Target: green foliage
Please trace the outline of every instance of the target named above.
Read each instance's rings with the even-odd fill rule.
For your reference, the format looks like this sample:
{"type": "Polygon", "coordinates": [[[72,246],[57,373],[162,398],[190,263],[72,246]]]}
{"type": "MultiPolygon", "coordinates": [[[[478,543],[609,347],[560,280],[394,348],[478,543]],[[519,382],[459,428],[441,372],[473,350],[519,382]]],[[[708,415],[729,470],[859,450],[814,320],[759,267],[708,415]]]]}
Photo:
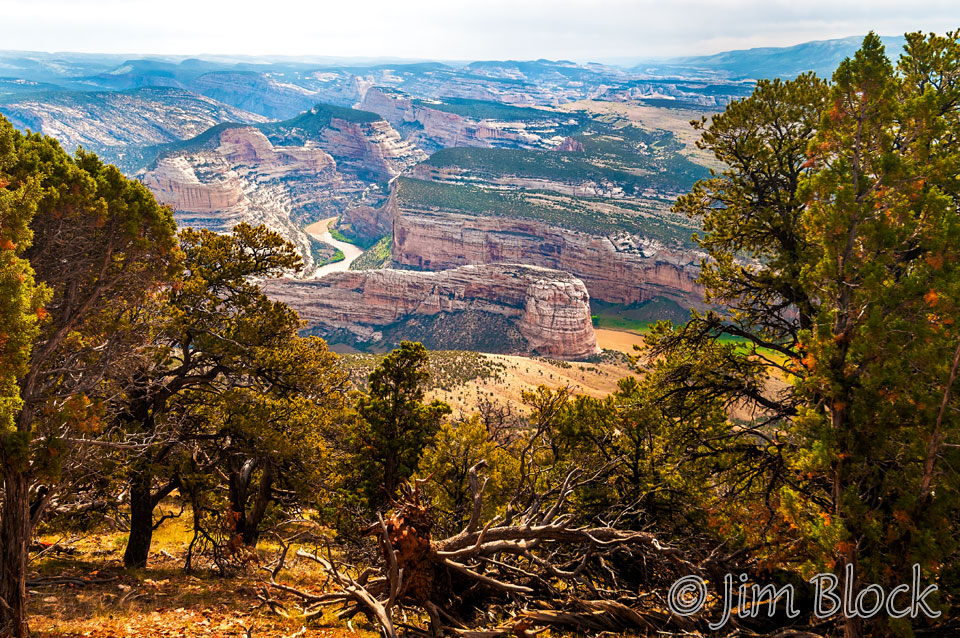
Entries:
{"type": "MultiPolygon", "coordinates": [[[[564,153],[542,150],[453,147],[435,152],[424,164],[441,168],[454,167],[469,170],[481,176],[493,177],[504,176],[549,180],[570,184],[579,184],[592,181],[609,188],[622,188],[629,196],[640,196],[648,189],[670,192],[680,191],[691,186],[705,170],[698,170],[692,165],[686,181],[680,179],[684,174],[677,171],[637,174],[637,169],[644,166],[642,151],[632,149],[622,168],[609,166],[604,163],[605,158],[598,154],[564,153]]],[[[593,142],[595,138],[582,138],[593,142]]]]}
{"type": "Polygon", "coordinates": [[[423,402],[425,385],[429,377],[427,369],[428,355],[423,345],[418,343],[402,342],[399,348],[387,355],[369,376],[368,391],[359,397],[356,408],[360,419],[357,432],[353,434],[357,451],[355,460],[357,475],[365,478],[364,490],[369,504],[374,506],[395,495],[399,485],[413,475],[424,449],[430,442],[450,409],[445,403],[436,400],[428,405],[423,402]]]}
{"type": "MultiPolygon", "coordinates": [[[[960,365],[960,332],[955,320],[960,300],[960,211],[960,150],[960,31],[943,37],[908,34],[905,54],[894,68],[877,36],[869,34],[857,54],[840,65],[829,84],[805,74],[790,82],[759,82],[753,95],[699,126],[704,132],[702,144],[728,167],[679,200],[676,208],[703,222],[701,245],[710,256],[701,276],[711,299],[729,305],[726,313],[697,314],[685,327],[654,329],[652,356],[660,361],[664,393],[682,408],[719,396],[756,414],[749,422],[730,422],[720,454],[752,447],[737,472],[755,478],[732,483],[764,487],[739,491],[739,510],[753,499],[756,519],[728,520],[748,542],[759,544],[766,559],[805,573],[855,566],[857,582],[898,583],[916,562],[932,577],[956,570],[957,542],[950,526],[960,519],[960,452],[944,443],[960,435],[960,424],[953,385],[960,365]],[[721,349],[724,335],[747,340],[749,349],[721,349]]],[[[911,633],[906,622],[880,620],[879,633],[911,633]]],[[[859,633],[859,620],[847,619],[847,630],[859,633]]]]}
{"type": "Polygon", "coordinates": [[[273,486],[280,485],[301,502],[319,488],[319,476],[311,470],[322,466],[322,448],[316,438],[342,402],[343,376],[322,340],[299,338],[300,318],[287,305],[272,301],[261,291],[260,280],[275,278],[302,266],[295,247],[267,227],[238,224],[230,235],[186,229],[180,234],[185,267],[154,316],[157,326],[153,356],[138,368],[139,382],[122,397],[126,409],[122,421],[125,438],[144,440],[143,448],[124,472],[131,482],[131,507],[147,514],[131,520],[131,538],[143,538],[139,545],[129,544],[125,560],[128,565],[142,565],[146,560],[150,537],[150,513],[164,492],[179,485],[192,502],[197,516],[196,525],[232,530],[247,544],[256,544],[261,524],[275,500],[273,486]],[[226,487],[232,519],[224,521],[214,493],[226,487]],[[218,468],[227,486],[204,475],[218,468]],[[198,458],[217,460],[205,466],[198,458]],[[155,479],[163,479],[158,490],[154,486],[155,479]]]}
{"type": "Polygon", "coordinates": [[[335,239],[342,242],[356,245],[357,241],[349,237],[348,237],[338,230],[334,228],[329,231],[334,240],[335,239]]]}
{"type": "Polygon", "coordinates": [[[341,249],[336,249],[332,256],[319,262],[318,266],[326,265],[342,261],[345,259],[345,255],[341,249]]]}
{"type": "Polygon", "coordinates": [[[478,415],[464,420],[446,422],[440,428],[430,446],[425,449],[419,463],[416,478],[429,479],[424,486],[425,494],[448,516],[447,527],[453,530],[462,529],[469,518],[473,507],[472,494],[469,484],[469,470],[482,461],[486,463],[479,472],[483,477],[483,508],[481,512],[482,520],[489,520],[496,515],[503,513],[517,480],[518,473],[517,460],[510,450],[494,441],[478,415]]]}
{"type": "Polygon", "coordinates": [[[180,266],[171,211],[159,205],[143,185],[125,178],[118,169],[81,150],[71,159],[51,137],[13,132],[8,122],[0,117],[0,341],[0,454],[4,483],[0,544],[4,549],[0,571],[0,588],[5,601],[0,613],[0,623],[8,633],[27,635],[25,573],[32,521],[47,504],[39,490],[56,492],[59,482],[95,474],[98,455],[70,455],[77,440],[103,437],[107,401],[121,392],[149,340],[151,328],[145,308],[153,306],[180,266]],[[38,509],[30,510],[35,499],[38,509]]]}
{"type": "Polygon", "coordinates": [[[179,264],[171,211],[159,205],[143,185],[125,178],[115,167],[103,164],[97,157],[81,150],[71,159],[51,137],[16,134],[5,120],[0,119],[0,218],[0,258],[9,276],[2,278],[4,315],[2,323],[4,371],[12,374],[3,380],[4,427],[11,427],[11,417],[17,418],[19,430],[36,432],[42,437],[61,437],[68,429],[89,425],[84,418],[70,424],[58,418],[65,403],[115,391],[111,384],[121,383],[126,359],[135,356],[145,328],[140,309],[155,298],[158,287],[171,278],[179,264]],[[32,406],[24,413],[16,393],[9,399],[9,380],[27,374],[32,380],[24,397],[32,406]],[[81,373],[65,376],[61,368],[67,360],[81,373]],[[35,353],[26,369],[31,345],[35,353]],[[69,267],[65,267],[65,255],[69,255],[69,267]]]}
{"type": "Polygon", "coordinates": [[[392,235],[387,235],[379,240],[371,247],[355,260],[350,266],[350,270],[368,270],[384,268],[389,265],[392,259],[392,235]]]}
{"type": "Polygon", "coordinates": [[[11,125],[0,116],[0,435],[12,432],[22,404],[20,393],[19,380],[26,374],[33,344],[39,333],[39,321],[46,291],[35,283],[33,271],[28,261],[22,257],[32,240],[32,232],[29,225],[35,211],[39,192],[37,180],[31,180],[12,185],[3,171],[15,162],[13,141],[15,133],[11,125]]]}

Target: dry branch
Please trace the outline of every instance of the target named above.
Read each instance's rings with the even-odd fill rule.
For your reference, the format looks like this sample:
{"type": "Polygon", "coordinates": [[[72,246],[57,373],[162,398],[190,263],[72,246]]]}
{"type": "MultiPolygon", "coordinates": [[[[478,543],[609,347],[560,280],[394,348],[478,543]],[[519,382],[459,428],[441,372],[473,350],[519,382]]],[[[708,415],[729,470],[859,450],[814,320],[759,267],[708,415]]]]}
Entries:
{"type": "MultiPolygon", "coordinates": [[[[566,501],[575,488],[584,484],[577,471],[569,473],[559,488],[529,499],[525,510],[516,508],[506,523],[494,518],[481,526],[482,497],[485,484],[477,474],[483,463],[470,469],[469,479],[474,505],[468,522],[459,533],[444,539],[432,539],[434,524],[430,507],[422,501],[418,486],[407,486],[391,514],[365,531],[376,537],[381,558],[378,569],[359,572],[339,566],[329,545],[325,556],[299,549],[296,556],[317,563],[328,577],[333,590],[317,595],[276,582],[289,543],[281,543],[281,556],[271,570],[271,588],[298,598],[305,618],[316,618],[331,606],[339,608],[338,617],[348,619],[361,612],[389,638],[395,637],[399,626],[421,635],[457,635],[461,636],[534,635],[538,627],[557,627],[586,632],[623,631],[655,632],[664,630],[690,632],[699,626],[691,619],[674,616],[650,600],[638,596],[636,575],[624,574],[624,567],[642,565],[644,573],[656,573],[664,582],[673,576],[704,571],[675,548],[667,546],[650,533],[605,527],[574,526],[574,517],[564,513],[566,501]],[[429,627],[418,627],[399,617],[405,610],[429,619],[429,627]]],[[[277,602],[263,597],[272,609],[277,602]]]]}

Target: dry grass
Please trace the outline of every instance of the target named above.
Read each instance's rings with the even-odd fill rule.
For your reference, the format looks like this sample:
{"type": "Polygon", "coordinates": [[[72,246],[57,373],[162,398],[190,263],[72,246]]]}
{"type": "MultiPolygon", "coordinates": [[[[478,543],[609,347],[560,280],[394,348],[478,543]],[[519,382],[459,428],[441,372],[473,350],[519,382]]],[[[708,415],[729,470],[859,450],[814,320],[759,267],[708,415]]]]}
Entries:
{"type": "MultiPolygon", "coordinates": [[[[283,619],[259,607],[257,593],[266,574],[252,564],[236,575],[224,579],[211,572],[199,570],[192,575],[184,574],[182,556],[190,537],[188,513],[181,518],[168,520],[156,532],[148,568],[128,570],[121,567],[126,535],[120,532],[100,531],[81,538],[64,538],[62,534],[47,534],[39,540],[70,548],[71,554],[45,552],[31,564],[32,578],[66,576],[111,582],[83,586],[47,585],[30,587],[31,629],[41,638],[68,637],[199,637],[222,638],[247,635],[246,629],[251,628],[253,638],[310,637],[342,637],[365,638],[379,635],[369,627],[360,627],[354,622],[354,634],[343,626],[314,623],[306,627],[297,618],[283,619]]],[[[309,589],[320,589],[321,576],[309,565],[294,558],[288,560],[284,580],[309,589]]],[[[263,561],[271,561],[273,554],[268,543],[257,552],[263,561]]]]}
{"type": "Polygon", "coordinates": [[[615,350],[630,355],[636,355],[637,353],[633,346],[642,346],[644,341],[643,337],[640,333],[633,331],[595,328],[595,332],[598,344],[601,348],[606,349],[615,350]]]}
{"type": "Polygon", "coordinates": [[[601,398],[617,390],[617,380],[633,374],[629,366],[606,363],[567,362],[541,358],[488,354],[480,354],[499,370],[496,375],[470,380],[449,390],[432,390],[429,397],[440,399],[450,404],[456,415],[460,412],[467,414],[475,412],[482,400],[493,400],[522,409],[520,401],[522,391],[534,389],[541,384],[555,389],[569,385],[577,393],[601,398]]]}

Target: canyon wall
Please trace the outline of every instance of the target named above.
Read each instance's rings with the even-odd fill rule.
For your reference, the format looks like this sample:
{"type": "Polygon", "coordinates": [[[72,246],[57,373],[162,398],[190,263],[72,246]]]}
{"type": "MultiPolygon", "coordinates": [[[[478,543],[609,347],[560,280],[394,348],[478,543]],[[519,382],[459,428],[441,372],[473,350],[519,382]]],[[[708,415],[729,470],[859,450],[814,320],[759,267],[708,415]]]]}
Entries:
{"type": "Polygon", "coordinates": [[[699,274],[700,254],[693,251],[671,250],[640,235],[599,236],[553,226],[536,220],[478,216],[439,210],[420,210],[394,204],[392,257],[396,264],[424,270],[440,270],[472,264],[521,263],[565,271],[582,280],[592,298],[611,303],[626,304],[640,303],[658,296],[667,297],[686,307],[703,308],[703,290],[695,281],[699,274]]]}
{"type": "Polygon", "coordinates": [[[341,168],[354,171],[359,177],[375,180],[389,179],[398,175],[408,168],[427,158],[427,154],[412,143],[403,139],[397,131],[384,119],[371,122],[353,122],[334,117],[319,133],[316,143],[336,158],[341,168]]]}
{"type": "Polygon", "coordinates": [[[299,147],[275,147],[260,130],[252,127],[230,127],[220,131],[205,144],[164,155],[139,177],[159,201],[172,207],[180,225],[227,231],[238,223],[264,224],[281,234],[297,246],[309,271],[315,264],[318,249],[302,229],[303,223],[319,216],[336,214],[345,204],[347,196],[343,180],[332,157],[312,143],[299,147]]]}
{"type": "Polygon", "coordinates": [[[482,265],[462,267],[438,272],[392,270],[354,271],[330,274],[318,280],[278,280],[265,283],[265,290],[271,298],[286,303],[298,311],[312,333],[321,335],[335,343],[340,342],[364,348],[390,348],[403,338],[422,341],[431,349],[467,349],[510,354],[539,355],[567,359],[587,358],[599,352],[590,317],[589,296],[582,281],[564,272],[522,265],[482,265]]]}

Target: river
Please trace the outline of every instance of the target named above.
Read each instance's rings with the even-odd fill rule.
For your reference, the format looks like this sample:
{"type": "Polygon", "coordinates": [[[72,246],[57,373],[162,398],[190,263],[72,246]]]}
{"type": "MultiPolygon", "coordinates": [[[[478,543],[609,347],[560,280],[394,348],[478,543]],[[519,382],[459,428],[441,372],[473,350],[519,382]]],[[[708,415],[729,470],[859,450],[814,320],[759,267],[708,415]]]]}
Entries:
{"type": "Polygon", "coordinates": [[[333,217],[313,223],[303,230],[320,241],[336,248],[343,252],[345,259],[338,262],[327,264],[317,269],[312,278],[320,278],[330,273],[347,271],[351,263],[363,253],[362,249],[355,245],[334,239],[330,232],[329,227],[338,218],[333,217]]]}

